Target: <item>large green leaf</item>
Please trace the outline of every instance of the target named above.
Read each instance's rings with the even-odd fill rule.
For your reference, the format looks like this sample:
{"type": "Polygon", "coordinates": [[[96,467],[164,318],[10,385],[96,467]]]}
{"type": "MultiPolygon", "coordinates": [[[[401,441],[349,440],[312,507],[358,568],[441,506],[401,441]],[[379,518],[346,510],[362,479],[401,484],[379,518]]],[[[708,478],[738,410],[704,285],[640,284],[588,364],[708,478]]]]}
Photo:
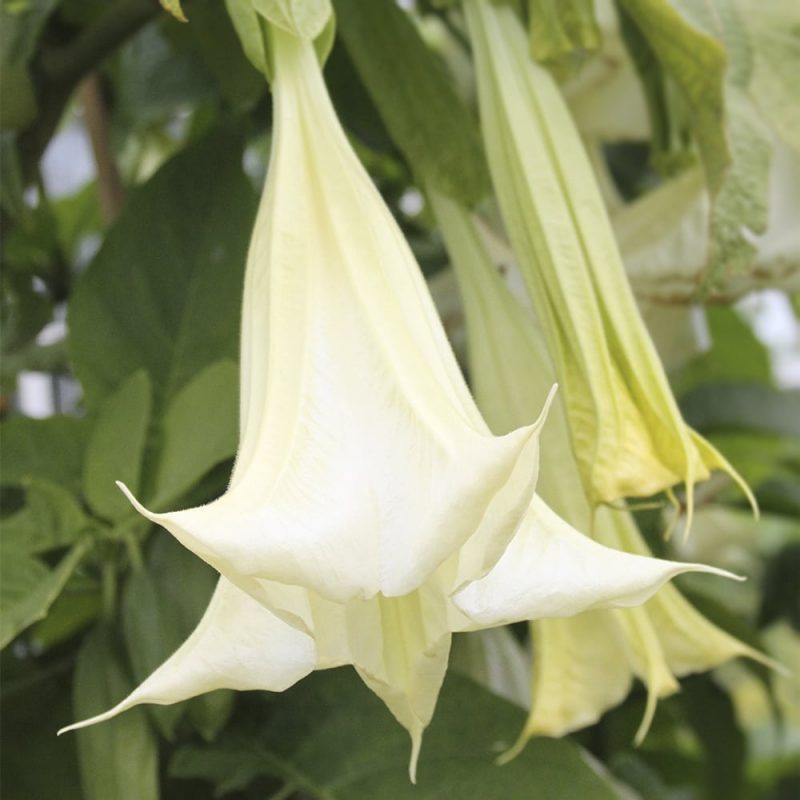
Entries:
{"type": "Polygon", "coordinates": [[[162,443],[155,482],[153,506],[171,503],[190,487],[212,467],[235,454],[238,441],[238,367],[233,361],[223,360],[211,365],[194,377],[173,399],[167,408],[162,421],[162,443]]]}
{"type": "Polygon", "coordinates": [[[591,769],[578,747],[565,740],[538,739],[531,742],[520,756],[501,768],[494,763],[497,756],[514,741],[526,717],[523,710],[493,695],[467,679],[451,674],[445,681],[434,720],[424,737],[416,787],[408,781],[409,737],[349,668],[316,673],[272,701],[266,725],[242,737],[230,732],[211,748],[183,748],[172,762],[171,772],[179,777],[203,777],[216,783],[220,794],[247,787],[259,775],[271,775],[285,780],[304,796],[329,800],[429,800],[448,797],[463,800],[504,800],[533,797],[539,800],[598,800],[616,797],[609,785],[591,769]]]}
{"type": "Polygon", "coordinates": [[[0,585],[2,589],[0,596],[0,648],[4,647],[28,626],[45,617],[49,608],[59,595],[82,558],[85,551],[85,544],[78,544],[64,556],[55,569],[50,570],[40,561],[17,551],[4,549],[0,555],[0,585]]]}
{"type": "Polygon", "coordinates": [[[94,408],[132,373],[142,368],[148,372],[154,386],[154,413],[207,364],[225,357],[236,358],[244,262],[248,238],[255,212],[254,194],[241,169],[241,139],[229,131],[216,131],[171,160],[145,186],[131,194],[127,205],[92,264],[76,284],[69,312],[71,356],[88,405],[94,408]]]}
{"type": "Polygon", "coordinates": [[[687,717],[697,735],[705,754],[704,767],[706,783],[705,797],[709,800],[735,800],[746,796],[745,785],[746,742],[743,731],[738,726],[732,702],[727,693],[719,687],[707,676],[693,675],[682,680],[682,698],[687,717]]]}
{"type": "MultiPolygon", "coordinates": [[[[112,720],[77,731],[78,747],[81,776],[85,800],[155,800],[159,797],[158,782],[158,756],[156,739],[142,708],[135,708],[112,720]]],[[[126,696],[132,688],[115,651],[110,630],[99,626],[84,641],[77,660],[73,690],[73,710],[77,720],[90,717],[111,707],[126,696]]]]}
{"type": "Polygon", "coordinates": [[[131,505],[115,484],[116,480],[123,481],[134,494],[139,492],[142,461],[144,453],[151,408],[151,383],[145,370],[139,370],[126,380],[116,392],[105,400],[99,409],[86,450],[83,475],[84,493],[88,503],[99,516],[115,521],[131,513],[131,505]]]}
{"type": "Polygon", "coordinates": [[[0,461],[0,485],[21,485],[26,478],[40,478],[60,485],[76,494],[80,492],[83,455],[90,427],[85,419],[62,416],[55,416],[45,419],[34,419],[22,417],[15,417],[0,425],[0,439],[2,439],[3,457],[0,461]]]}
{"type": "Polygon", "coordinates": [[[490,180],[476,123],[460,99],[442,61],[426,44],[410,19],[393,0],[335,0],[338,29],[361,78],[395,142],[418,175],[439,189],[471,206],[483,198],[490,191],[490,180]]]}

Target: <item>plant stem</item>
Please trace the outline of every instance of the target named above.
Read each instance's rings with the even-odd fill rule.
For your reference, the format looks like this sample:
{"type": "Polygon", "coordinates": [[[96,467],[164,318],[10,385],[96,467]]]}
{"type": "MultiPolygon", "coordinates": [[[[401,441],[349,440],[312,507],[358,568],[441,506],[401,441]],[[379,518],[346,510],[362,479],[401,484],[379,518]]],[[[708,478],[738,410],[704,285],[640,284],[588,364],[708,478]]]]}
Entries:
{"type": "Polygon", "coordinates": [[[159,12],[157,0],[120,0],[111,5],[97,20],[66,45],[43,49],[34,62],[34,72],[38,88],[37,99],[40,111],[35,121],[18,139],[24,179],[30,179],[34,169],[57,127],[66,106],[74,90],[82,78],[96,67],[122,43],[135,33],[159,12]]]}
{"type": "Polygon", "coordinates": [[[81,82],[79,90],[85,125],[89,135],[96,167],[98,192],[100,209],[103,220],[107,225],[114,221],[124,205],[125,195],[123,184],[110,144],[110,129],[107,109],[104,100],[101,80],[97,71],[92,71],[81,82]]]}

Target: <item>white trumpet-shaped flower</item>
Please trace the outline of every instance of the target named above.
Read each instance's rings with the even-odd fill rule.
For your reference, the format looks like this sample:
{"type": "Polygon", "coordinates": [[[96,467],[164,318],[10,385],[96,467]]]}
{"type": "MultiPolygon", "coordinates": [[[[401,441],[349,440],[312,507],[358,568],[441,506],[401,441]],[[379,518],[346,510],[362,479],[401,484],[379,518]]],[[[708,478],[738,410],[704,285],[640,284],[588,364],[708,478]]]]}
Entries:
{"type": "Polygon", "coordinates": [[[628,496],[649,496],[685,481],[690,518],[694,483],[708,478],[712,469],[725,470],[738,482],[756,507],[748,488],[722,455],[683,421],[655,349],[635,303],[589,159],[559,89],[548,72],[530,59],[525,35],[512,7],[494,5],[489,0],[464,0],[475,57],[482,125],[490,169],[508,234],[537,311],[561,383],[576,459],[592,504],[611,503],[628,496]]]}
{"type": "Polygon", "coordinates": [[[616,553],[580,535],[535,497],[540,422],[497,437],[491,434],[466,387],[409,247],[351,148],[332,108],[311,42],[273,28],[270,52],[274,67],[274,134],[269,173],[249,252],[244,291],[241,367],[241,442],[230,485],[223,497],[203,507],[157,514],[130,498],[142,515],[159,524],[223,575],[198,629],[174,655],[117,707],[74,728],[104,720],[140,702],[169,703],[215,688],[282,690],[312,670],[351,664],[412,736],[412,769],[446,669],[451,633],[542,616],[572,614],[591,606],[639,604],[671,576],[694,567],[616,553]]]}
{"type": "MultiPolygon", "coordinates": [[[[652,719],[658,699],[679,689],[676,677],[709,669],[738,656],[747,656],[774,666],[762,655],[710,623],[690,605],[672,585],[664,586],[640,607],[589,611],[567,618],[562,614],[544,615],[530,624],[534,654],[530,716],[517,744],[506,756],[513,756],[532,735],[558,736],[596,722],[602,713],[624,700],[635,676],[641,679],[648,689],[648,703],[637,737],[642,739],[652,719]]],[[[476,399],[492,429],[500,433],[531,418],[534,409],[547,394],[553,372],[532,315],[513,296],[493,266],[479,233],[466,211],[434,193],[431,199],[449,250],[461,292],[467,330],[470,374],[476,399]]],[[[629,512],[601,507],[594,511],[583,487],[569,441],[566,415],[556,402],[542,435],[541,470],[536,492],[559,514],[582,531],[592,530],[596,541],[614,550],[645,556],[651,555],[629,512]]],[[[506,553],[513,552],[514,541],[506,553]]]]}

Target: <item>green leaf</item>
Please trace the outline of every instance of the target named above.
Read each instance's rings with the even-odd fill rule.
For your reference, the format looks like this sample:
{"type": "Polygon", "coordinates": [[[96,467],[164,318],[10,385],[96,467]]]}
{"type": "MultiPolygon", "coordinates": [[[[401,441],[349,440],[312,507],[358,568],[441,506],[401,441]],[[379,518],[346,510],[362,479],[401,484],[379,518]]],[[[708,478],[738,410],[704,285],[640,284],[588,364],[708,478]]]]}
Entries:
{"type": "Polygon", "coordinates": [[[232,714],[235,701],[235,691],[224,689],[207,693],[188,700],[188,717],[194,727],[206,741],[210,742],[215,740],[217,736],[226,725],[232,714]]]}
{"type": "Polygon", "coordinates": [[[3,550],[12,550],[26,554],[36,554],[70,545],[77,541],[88,525],[89,521],[74,496],[63,488],[43,480],[32,479],[26,482],[26,506],[12,516],[3,520],[2,543],[3,550]]]}
{"type": "Polygon", "coordinates": [[[800,154],[800,104],[797,100],[797,77],[800,72],[800,4],[784,0],[739,0],[743,22],[749,32],[754,54],[754,72],[751,84],[751,94],[757,105],[767,116],[770,123],[789,146],[800,154]]]}
{"type": "Polygon", "coordinates": [[[796,437],[800,436],[800,390],[777,391],[763,385],[731,382],[703,385],[681,398],[680,405],[686,421],[700,432],[733,429],[759,431],[796,437]]]}
{"type": "Polygon", "coordinates": [[[472,207],[490,191],[489,175],[476,123],[457,93],[442,61],[426,44],[407,14],[392,0],[334,0],[339,31],[361,78],[393,139],[417,175],[443,192],[472,207]]]}
{"type": "Polygon", "coordinates": [[[238,442],[238,367],[233,361],[221,360],[201,371],[173,398],[164,415],[162,425],[163,440],[155,484],[153,505],[158,506],[171,503],[215,465],[235,455],[238,442]]]}
{"type": "Polygon", "coordinates": [[[45,617],[50,607],[59,595],[82,558],[87,546],[81,542],[68,552],[54,570],[48,570],[43,563],[17,551],[3,549],[0,559],[0,577],[2,614],[0,618],[0,649],[4,647],[28,626],[45,617]]]}
{"type": "MultiPolygon", "coordinates": [[[[169,31],[158,25],[148,25],[125,43],[118,54],[119,68],[113,73],[115,98],[114,111],[116,124],[121,128],[145,134],[151,131],[155,125],[165,125],[174,115],[176,107],[196,108],[218,101],[213,79],[205,63],[191,44],[191,37],[184,25],[176,31],[169,31]]],[[[165,148],[171,146],[164,141],[165,148]]]]}
{"type": "Polygon", "coordinates": [[[243,54],[229,15],[223,5],[216,3],[197,4],[192,7],[191,25],[185,29],[187,34],[193,37],[193,44],[216,79],[223,97],[236,109],[250,110],[260,100],[267,90],[267,85],[264,79],[243,54]]]}
{"type": "Polygon", "coordinates": [[[686,677],[682,682],[681,699],[690,724],[695,731],[706,756],[704,762],[706,792],[704,796],[711,800],[736,800],[745,796],[745,784],[746,744],[744,734],[737,723],[732,702],[728,695],[707,676],[697,676],[686,677]]]}
{"type": "Polygon", "coordinates": [[[730,153],[724,129],[724,89],[726,54],[721,44],[708,34],[692,26],[668,0],[619,0],[622,10],[628,15],[655,53],[664,71],[673,79],[686,104],[709,185],[714,192],[718,189],[730,162],[730,153]]]}
{"type": "MultiPolygon", "coordinates": [[[[82,783],[86,800],[156,800],[158,796],[158,762],[157,743],[143,709],[137,707],[108,722],[77,731],[78,747],[82,783]]],[[[115,652],[110,632],[104,628],[97,628],[86,637],[77,659],[73,696],[73,709],[77,720],[90,717],[111,707],[128,694],[132,687],[115,652]]]]}
{"type": "Polygon", "coordinates": [[[0,13],[0,49],[3,64],[26,63],[32,58],[43,28],[48,18],[58,5],[61,0],[30,0],[13,4],[4,0],[0,13]]]}
{"type": "Polygon", "coordinates": [[[87,420],[65,416],[56,416],[45,419],[33,419],[19,416],[12,418],[0,425],[0,436],[3,448],[3,457],[0,461],[0,485],[21,485],[26,478],[42,479],[59,485],[76,494],[80,493],[83,455],[90,428],[87,420]]]}
{"type": "MultiPolygon", "coordinates": [[[[99,583],[89,578],[73,575],[61,594],[51,607],[46,617],[31,628],[29,635],[33,647],[37,652],[46,651],[70,639],[96,621],[102,612],[102,597],[99,583]]],[[[69,723],[67,719],[59,728],[69,723]]]]}
{"type": "Polygon", "coordinates": [[[31,275],[4,272],[2,282],[2,345],[4,355],[16,351],[29,344],[52,318],[52,305],[44,293],[35,290],[31,275]]]}
{"type": "Polygon", "coordinates": [[[139,491],[141,469],[151,411],[151,383],[145,370],[139,370],[124,382],[119,389],[100,406],[88,443],[84,463],[83,479],[84,493],[88,503],[99,516],[115,521],[131,513],[130,504],[115,484],[116,480],[123,481],[135,495],[139,491]]]}
{"type": "Polygon", "coordinates": [[[259,72],[269,79],[271,71],[265,45],[259,16],[255,10],[252,0],[225,0],[227,10],[247,58],[259,72]]]}
{"type": "Polygon", "coordinates": [[[71,721],[71,712],[65,670],[68,665],[41,664],[31,658],[18,659],[9,649],[3,653],[2,669],[3,683],[0,698],[0,715],[5,733],[0,755],[3,797],[9,800],[84,800],[80,787],[75,741],[72,737],[55,738],[54,732],[71,721]]]}
{"type": "Polygon", "coordinates": [[[255,196],[241,168],[241,138],[228,131],[216,131],[168,162],[146,185],[131,193],[126,206],[92,264],[76,283],[69,311],[71,356],[88,405],[94,408],[132,373],[144,368],[148,373],[154,388],[154,415],[201,369],[220,358],[237,358],[242,283],[246,249],[255,211],[255,196]]]}
{"type": "Polygon", "coordinates": [[[330,0],[251,0],[253,7],[272,24],[300,38],[314,40],[323,32],[330,19],[332,12],[330,0]]]}
{"type": "Polygon", "coordinates": [[[567,77],[576,71],[587,51],[596,50],[601,44],[601,34],[595,15],[594,0],[529,0],[529,22],[531,53],[534,59],[554,69],[557,75],[567,77]]]}
{"type": "Polygon", "coordinates": [[[27,66],[23,64],[12,64],[4,66],[0,74],[0,93],[3,98],[3,113],[0,126],[4,130],[22,130],[29,126],[36,118],[38,111],[34,84],[27,66]]]}
{"type": "Polygon", "coordinates": [[[450,674],[445,681],[434,719],[424,738],[416,787],[408,781],[408,763],[410,746],[407,735],[376,698],[365,688],[351,669],[319,671],[270,702],[268,720],[261,728],[241,737],[230,731],[213,747],[180,749],[169,769],[177,777],[203,777],[216,783],[219,793],[245,788],[260,774],[283,778],[305,796],[327,800],[373,800],[380,798],[424,800],[449,797],[465,800],[507,800],[513,798],[604,800],[616,797],[609,784],[591,769],[578,748],[566,740],[536,739],[516,759],[501,768],[494,763],[497,756],[514,741],[524,721],[526,712],[478,687],[469,680],[450,674]]]}
{"type": "Polygon", "coordinates": [[[704,310],[712,345],[709,350],[691,361],[676,377],[673,383],[677,395],[703,384],[734,381],[760,383],[770,386],[772,382],[772,369],[768,350],[756,337],[750,325],[732,308],[723,306],[710,306],[704,310]]]}
{"type": "MultiPolygon", "coordinates": [[[[213,591],[217,577],[215,572],[171,537],[163,533],[153,543],[146,569],[137,570],[128,581],[123,599],[123,630],[134,678],[141,683],[182,644],[195,627],[206,607],[213,591]]],[[[172,736],[187,704],[150,708],[161,731],[168,737],[172,736]]]]}
{"type": "Polygon", "coordinates": [[[724,0],[620,0],[621,5],[653,49],[663,68],[679,88],[688,110],[688,117],[697,143],[713,202],[710,226],[710,243],[704,283],[706,288],[714,288],[727,277],[747,271],[757,253],[751,236],[766,230],[771,152],[770,132],[759,116],[747,92],[752,75],[752,54],[748,37],[734,3],[724,0]]]}

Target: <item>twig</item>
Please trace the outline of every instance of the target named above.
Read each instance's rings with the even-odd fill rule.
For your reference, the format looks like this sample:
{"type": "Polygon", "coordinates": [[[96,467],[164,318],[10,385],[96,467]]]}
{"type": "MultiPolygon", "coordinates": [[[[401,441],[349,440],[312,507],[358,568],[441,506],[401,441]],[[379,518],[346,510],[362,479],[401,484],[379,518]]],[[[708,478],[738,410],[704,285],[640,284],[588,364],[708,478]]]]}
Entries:
{"type": "Polygon", "coordinates": [[[123,42],[135,33],[159,12],[160,8],[156,0],[122,0],[110,6],[95,23],[66,45],[43,49],[33,64],[37,88],[37,100],[40,111],[35,121],[19,138],[19,149],[24,179],[30,180],[36,165],[56,129],[71,95],[82,78],[95,68],[123,42]]]}
{"type": "Polygon", "coordinates": [[[124,204],[125,194],[123,185],[110,143],[108,112],[104,101],[100,76],[93,70],[80,84],[79,92],[85,124],[90,137],[97,173],[97,187],[101,214],[104,222],[109,225],[118,216],[124,204]]]}

